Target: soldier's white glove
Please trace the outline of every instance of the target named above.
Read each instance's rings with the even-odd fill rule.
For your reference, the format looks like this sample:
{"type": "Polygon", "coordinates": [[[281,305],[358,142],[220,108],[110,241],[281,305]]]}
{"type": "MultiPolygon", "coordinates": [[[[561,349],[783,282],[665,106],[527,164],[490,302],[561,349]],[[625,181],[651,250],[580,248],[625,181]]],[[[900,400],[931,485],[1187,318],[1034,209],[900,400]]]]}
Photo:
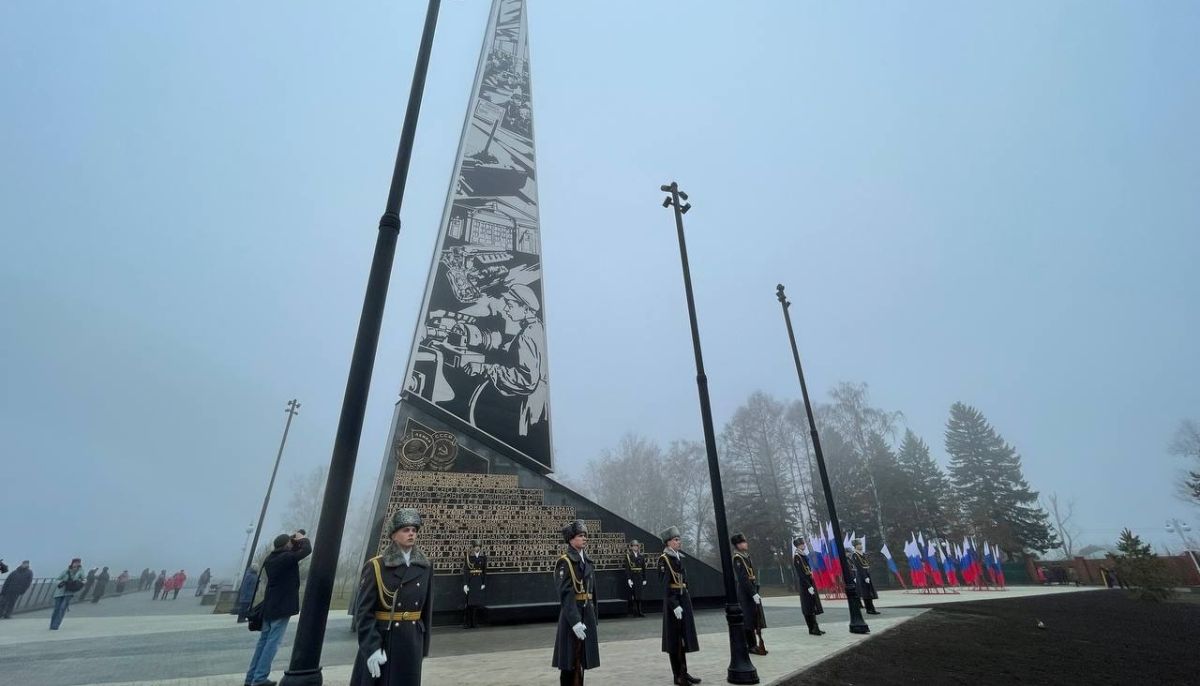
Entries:
{"type": "Polygon", "coordinates": [[[815,590],[814,588],[810,586],[808,589],[809,594],[811,595],[815,595],[815,590]]]}
{"type": "Polygon", "coordinates": [[[485,590],[486,589],[486,585],[485,584],[481,584],[481,590],[485,590]]]}
{"type": "Polygon", "coordinates": [[[631,580],[627,580],[628,585],[631,589],[633,586],[633,581],[631,580]]]}
{"type": "Polygon", "coordinates": [[[469,594],[469,586],[464,584],[463,589],[464,594],[469,594]]]}
{"type": "Polygon", "coordinates": [[[379,649],[367,658],[366,663],[369,674],[374,678],[379,678],[381,675],[381,666],[388,661],[383,649],[379,649]]]}
{"type": "Polygon", "coordinates": [[[673,611],[676,619],[678,620],[682,620],[683,614],[683,610],[681,606],[677,606],[673,611]]]}
{"type": "Polygon", "coordinates": [[[582,622],[578,622],[572,627],[573,631],[577,637],[580,641],[586,640],[586,625],[582,622]]]}
{"type": "Polygon", "coordinates": [[[871,582],[871,581],[870,577],[865,577],[865,583],[870,584],[871,582]]]}
{"type": "Polygon", "coordinates": [[[643,580],[642,583],[643,586],[647,584],[647,581],[645,580],[643,580]]]}
{"type": "Polygon", "coordinates": [[[761,600],[762,600],[760,595],[756,593],[752,597],[755,603],[757,604],[761,604],[761,600]]]}

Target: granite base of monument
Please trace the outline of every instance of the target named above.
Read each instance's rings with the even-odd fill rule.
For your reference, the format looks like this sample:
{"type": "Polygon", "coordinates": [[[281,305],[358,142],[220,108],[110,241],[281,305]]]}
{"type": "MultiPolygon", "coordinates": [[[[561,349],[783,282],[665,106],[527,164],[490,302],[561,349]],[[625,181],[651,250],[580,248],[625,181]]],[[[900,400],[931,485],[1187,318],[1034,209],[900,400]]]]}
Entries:
{"type": "MultiPolygon", "coordinates": [[[[659,541],[656,534],[639,527],[549,477],[542,468],[499,446],[482,443],[416,399],[401,398],[380,482],[389,486],[377,499],[373,515],[376,526],[368,548],[372,556],[385,545],[389,517],[400,507],[416,507],[425,519],[419,544],[434,565],[434,609],[436,626],[461,622],[463,565],[472,540],[479,539],[488,557],[486,611],[479,617],[490,624],[555,620],[559,609],[553,567],[565,548],[559,533],[563,525],[574,518],[586,521],[589,529],[588,555],[597,563],[596,592],[601,616],[625,615],[628,586],[623,567],[629,540],[641,540],[647,554],[644,611],[659,611],[663,589],[656,570],[659,541]]],[[[688,564],[689,586],[697,607],[722,607],[723,586],[720,571],[694,558],[688,564]]]]}

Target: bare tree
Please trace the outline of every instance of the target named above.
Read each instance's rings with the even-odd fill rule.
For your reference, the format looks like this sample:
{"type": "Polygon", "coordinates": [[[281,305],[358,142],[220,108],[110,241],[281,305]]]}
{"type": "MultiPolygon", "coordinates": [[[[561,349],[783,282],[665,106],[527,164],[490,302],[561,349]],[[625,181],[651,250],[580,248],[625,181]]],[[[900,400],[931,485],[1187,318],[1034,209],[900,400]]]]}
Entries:
{"type": "Polygon", "coordinates": [[[1180,476],[1177,486],[1179,496],[1186,501],[1196,504],[1200,504],[1200,425],[1189,419],[1181,422],[1168,447],[1170,454],[1193,461],[1196,469],[1186,469],[1184,474],[1180,476]]]}
{"type": "Polygon", "coordinates": [[[864,466],[872,501],[879,541],[887,539],[883,517],[883,508],[877,481],[879,477],[870,468],[870,435],[874,433],[894,439],[897,422],[903,418],[901,411],[889,412],[873,407],[869,403],[867,383],[856,384],[843,382],[829,392],[834,402],[828,406],[826,414],[835,429],[844,436],[864,466]]]}
{"type": "Polygon", "coordinates": [[[310,538],[315,540],[316,530],[322,504],[327,477],[327,467],[322,465],[304,474],[292,477],[289,488],[289,498],[281,519],[283,532],[290,533],[303,528],[310,538]]]}
{"type": "Polygon", "coordinates": [[[1047,496],[1047,504],[1042,505],[1050,514],[1059,535],[1065,559],[1070,559],[1074,557],[1074,542],[1079,533],[1079,529],[1073,524],[1075,505],[1075,499],[1068,500],[1064,503],[1055,491],[1047,496]]]}

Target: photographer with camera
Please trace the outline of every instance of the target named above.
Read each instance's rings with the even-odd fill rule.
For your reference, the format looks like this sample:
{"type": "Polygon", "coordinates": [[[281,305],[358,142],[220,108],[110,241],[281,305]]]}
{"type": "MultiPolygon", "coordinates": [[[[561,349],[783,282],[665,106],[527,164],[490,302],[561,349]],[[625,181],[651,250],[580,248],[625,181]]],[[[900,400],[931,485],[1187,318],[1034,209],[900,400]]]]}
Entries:
{"type": "Polygon", "coordinates": [[[292,535],[280,534],[273,540],[273,549],[262,564],[263,573],[266,577],[266,588],[262,602],[250,610],[250,629],[261,631],[244,683],[251,686],[275,686],[276,682],[268,679],[272,663],[291,617],[299,613],[299,590],[300,584],[299,563],[313,551],[304,529],[300,529],[292,535]]]}
{"type": "Polygon", "coordinates": [[[71,600],[75,594],[83,588],[85,575],[81,568],[82,563],[80,558],[74,558],[66,570],[57,577],[57,583],[54,595],[54,609],[52,614],[50,630],[58,630],[69,607],[71,600]]]}

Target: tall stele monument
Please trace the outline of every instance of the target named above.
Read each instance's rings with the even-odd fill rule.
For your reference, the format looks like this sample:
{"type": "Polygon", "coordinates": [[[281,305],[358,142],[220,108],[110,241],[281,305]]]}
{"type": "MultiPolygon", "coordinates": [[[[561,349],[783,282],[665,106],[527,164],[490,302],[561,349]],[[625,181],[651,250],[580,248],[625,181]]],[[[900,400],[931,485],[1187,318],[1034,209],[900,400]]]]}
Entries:
{"type": "MultiPolygon", "coordinates": [[[[409,362],[380,474],[366,554],[373,556],[385,540],[384,524],[398,507],[417,507],[426,518],[420,541],[440,576],[460,573],[470,539],[480,539],[489,554],[487,601],[491,617],[529,618],[557,614],[551,571],[562,546],[558,532],[569,519],[586,519],[592,532],[588,550],[598,562],[601,609],[623,610],[625,540],[635,537],[656,550],[656,537],[546,477],[554,468],[550,428],[550,383],[546,338],[526,4],[525,0],[493,0],[409,362]]],[[[461,583],[435,583],[435,611],[448,612],[462,606],[461,583]]],[[[697,565],[695,593],[719,598],[722,594],[719,572],[697,565]]],[[[646,588],[648,598],[659,594],[656,579],[646,588]]]]}

